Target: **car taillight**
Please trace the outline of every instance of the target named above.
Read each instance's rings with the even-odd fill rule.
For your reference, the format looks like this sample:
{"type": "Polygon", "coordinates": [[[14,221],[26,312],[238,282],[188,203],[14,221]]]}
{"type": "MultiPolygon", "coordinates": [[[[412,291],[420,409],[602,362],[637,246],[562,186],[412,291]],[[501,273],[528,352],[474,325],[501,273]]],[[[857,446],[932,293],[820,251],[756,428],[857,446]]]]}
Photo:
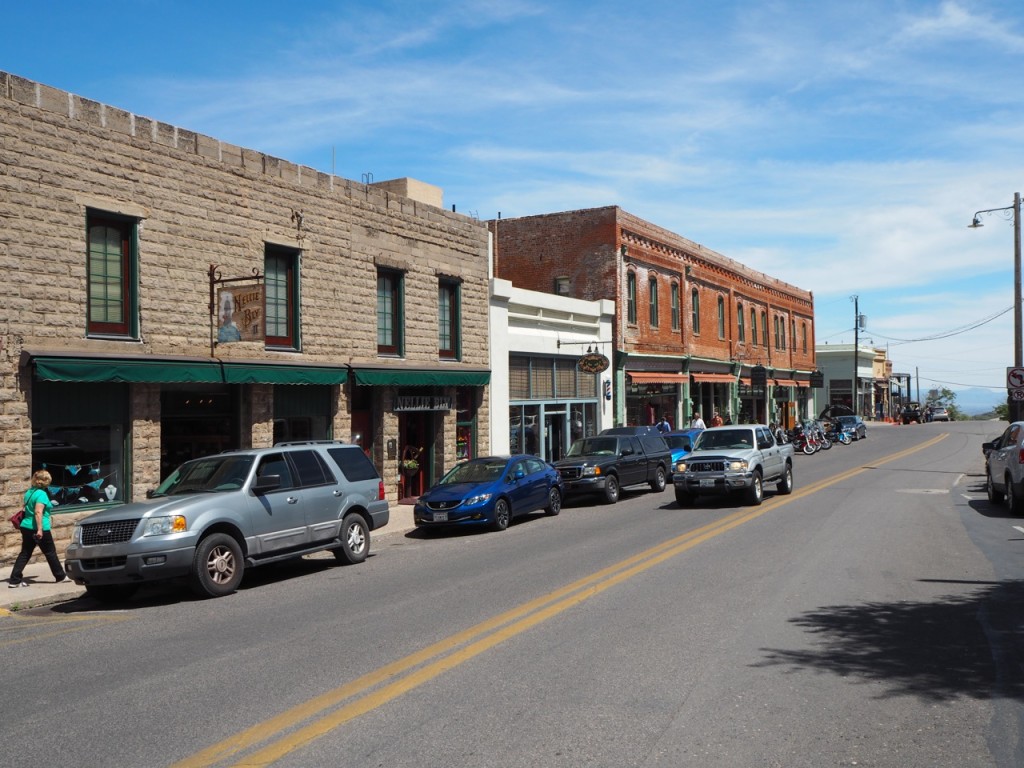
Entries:
{"type": "Polygon", "coordinates": [[[1018,457],[1018,463],[1022,465],[1024,465],[1024,447],[1020,447],[1022,448],[1019,448],[1018,457]]]}
{"type": "Polygon", "coordinates": [[[378,496],[378,500],[385,500],[386,496],[385,495],[385,485],[382,479],[379,483],[378,496]]]}

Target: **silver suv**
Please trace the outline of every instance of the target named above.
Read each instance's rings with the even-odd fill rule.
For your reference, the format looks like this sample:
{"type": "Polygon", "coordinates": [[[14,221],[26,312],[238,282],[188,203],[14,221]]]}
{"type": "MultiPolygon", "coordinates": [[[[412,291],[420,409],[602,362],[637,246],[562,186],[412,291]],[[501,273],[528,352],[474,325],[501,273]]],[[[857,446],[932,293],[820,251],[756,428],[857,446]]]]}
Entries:
{"type": "Polygon", "coordinates": [[[1005,496],[1006,502],[1011,512],[1018,513],[1024,511],[1024,422],[1013,422],[996,440],[983,444],[983,450],[986,454],[986,485],[989,501],[995,504],[1002,502],[1005,496]]]}
{"type": "Polygon", "coordinates": [[[353,564],[365,561],[370,545],[370,531],[385,526],[390,518],[383,483],[372,463],[357,445],[328,441],[281,443],[271,448],[230,451],[189,461],[169,475],[147,500],[104,510],[77,522],[66,556],[66,572],[92,596],[102,600],[125,600],[142,582],[186,577],[198,596],[221,597],[237,589],[246,568],[329,549],[343,563],[353,564]]]}

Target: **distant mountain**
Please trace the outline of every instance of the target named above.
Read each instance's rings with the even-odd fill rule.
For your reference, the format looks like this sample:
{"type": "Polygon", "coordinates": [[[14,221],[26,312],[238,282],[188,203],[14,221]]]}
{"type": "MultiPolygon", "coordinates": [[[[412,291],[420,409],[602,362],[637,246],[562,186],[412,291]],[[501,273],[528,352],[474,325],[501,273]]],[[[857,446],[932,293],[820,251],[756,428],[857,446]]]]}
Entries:
{"type": "Polygon", "coordinates": [[[981,388],[969,388],[955,391],[957,408],[962,412],[968,415],[984,414],[992,410],[998,405],[1006,402],[1006,391],[981,388]]]}

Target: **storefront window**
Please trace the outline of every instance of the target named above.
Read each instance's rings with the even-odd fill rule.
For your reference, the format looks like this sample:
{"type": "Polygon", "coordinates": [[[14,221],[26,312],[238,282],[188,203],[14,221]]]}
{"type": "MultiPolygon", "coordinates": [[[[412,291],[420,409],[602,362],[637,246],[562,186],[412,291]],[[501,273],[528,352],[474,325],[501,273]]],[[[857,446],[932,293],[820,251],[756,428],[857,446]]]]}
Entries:
{"type": "Polygon", "coordinates": [[[477,457],[476,444],[476,390],[469,388],[461,388],[457,390],[456,401],[457,420],[456,427],[456,461],[462,461],[477,457]]]}
{"type": "Polygon", "coordinates": [[[70,510],[83,505],[122,502],[126,499],[125,479],[127,475],[124,450],[127,417],[125,404],[128,400],[126,385],[103,384],[36,382],[33,388],[33,407],[32,470],[45,469],[52,475],[52,483],[47,492],[55,504],[54,512],[70,510]]]}

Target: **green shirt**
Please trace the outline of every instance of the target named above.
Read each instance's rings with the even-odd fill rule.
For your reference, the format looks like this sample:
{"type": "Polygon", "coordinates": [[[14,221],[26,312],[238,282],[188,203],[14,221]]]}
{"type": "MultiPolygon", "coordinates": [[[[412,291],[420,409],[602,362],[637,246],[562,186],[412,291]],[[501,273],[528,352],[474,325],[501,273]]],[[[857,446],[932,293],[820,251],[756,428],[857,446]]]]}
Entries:
{"type": "Polygon", "coordinates": [[[31,488],[25,492],[24,500],[25,508],[25,515],[20,527],[34,531],[38,530],[34,518],[35,509],[36,505],[41,503],[44,507],[42,525],[42,531],[51,531],[51,512],[53,505],[46,491],[41,488],[31,488]]]}

